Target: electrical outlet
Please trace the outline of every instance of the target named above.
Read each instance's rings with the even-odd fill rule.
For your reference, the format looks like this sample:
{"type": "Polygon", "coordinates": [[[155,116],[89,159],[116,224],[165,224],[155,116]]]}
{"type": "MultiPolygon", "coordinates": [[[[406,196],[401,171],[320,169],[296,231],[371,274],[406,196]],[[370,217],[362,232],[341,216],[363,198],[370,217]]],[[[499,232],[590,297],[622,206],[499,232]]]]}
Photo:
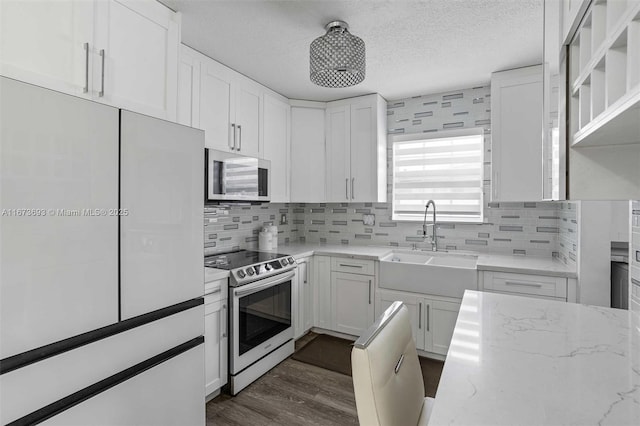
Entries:
{"type": "Polygon", "coordinates": [[[375,225],[375,215],[373,214],[363,214],[363,221],[364,225],[371,226],[375,225]]]}

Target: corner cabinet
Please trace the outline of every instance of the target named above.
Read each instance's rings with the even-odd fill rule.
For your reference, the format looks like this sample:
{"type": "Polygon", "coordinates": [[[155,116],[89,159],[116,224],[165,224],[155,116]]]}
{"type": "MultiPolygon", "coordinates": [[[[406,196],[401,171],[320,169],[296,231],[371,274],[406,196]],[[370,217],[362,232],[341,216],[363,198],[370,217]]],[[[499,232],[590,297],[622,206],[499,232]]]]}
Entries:
{"type": "Polygon", "coordinates": [[[402,301],[409,311],[409,316],[413,335],[417,349],[441,355],[447,355],[461,303],[461,299],[442,298],[416,294],[383,290],[379,290],[377,294],[376,307],[376,316],[380,315],[395,301],[402,301]]]}
{"type": "Polygon", "coordinates": [[[325,103],[291,100],[291,163],[291,186],[290,202],[326,202],[325,175],[325,103]]]}
{"type": "Polygon", "coordinates": [[[542,137],[543,125],[543,66],[532,66],[493,73],[491,79],[491,104],[492,140],[491,154],[492,168],[491,201],[543,201],[543,141],[542,137]]]}
{"type": "Polygon", "coordinates": [[[387,154],[386,101],[379,95],[375,94],[328,103],[325,116],[326,122],[326,185],[328,202],[386,202],[386,164],[387,154]]]}
{"type": "Polygon", "coordinates": [[[5,76],[54,90],[171,121],[176,119],[178,52],[180,37],[180,16],[154,0],[136,1],[127,0],[81,1],[70,0],[63,2],[0,1],[0,14],[2,18],[0,56],[0,73],[5,76]]]}

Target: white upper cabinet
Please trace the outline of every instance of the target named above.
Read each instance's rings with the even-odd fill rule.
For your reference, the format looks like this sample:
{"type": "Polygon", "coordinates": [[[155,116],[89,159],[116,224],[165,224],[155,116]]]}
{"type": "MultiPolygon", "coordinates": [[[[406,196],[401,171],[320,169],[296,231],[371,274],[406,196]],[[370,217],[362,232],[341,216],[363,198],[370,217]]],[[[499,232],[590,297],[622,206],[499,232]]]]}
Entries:
{"type": "Polygon", "coordinates": [[[327,202],[386,202],[386,101],[380,96],[375,94],[328,103],[326,114],[326,146],[327,202]]]}
{"type": "Polygon", "coordinates": [[[64,0],[53,2],[40,1],[30,2],[8,0],[1,2],[2,74],[23,81],[164,119],[175,120],[176,110],[178,51],[180,32],[179,16],[156,1],[105,0],[83,1],[64,0]]]}
{"type": "Polygon", "coordinates": [[[92,59],[96,51],[93,42],[94,3],[89,1],[74,0],[51,2],[41,1],[4,0],[0,2],[0,72],[5,76],[74,95],[82,95],[88,91],[91,84],[90,73],[92,69],[92,59]]]}
{"type": "Polygon", "coordinates": [[[290,202],[290,145],[289,141],[290,117],[290,107],[287,100],[270,94],[264,94],[264,159],[271,161],[271,179],[270,186],[271,202],[290,202]]]}
{"type": "MultiPolygon", "coordinates": [[[[181,117],[191,116],[191,126],[205,130],[205,147],[214,149],[258,157],[263,157],[262,148],[263,116],[263,93],[267,90],[262,86],[208,57],[182,45],[180,54],[179,101],[181,117]],[[191,104],[191,112],[184,111],[191,104]]],[[[185,118],[183,124],[188,124],[185,118]]]]}
{"type": "Polygon", "coordinates": [[[325,179],[325,108],[323,103],[300,101],[291,101],[291,178],[291,202],[326,202],[325,179]]]}
{"type": "Polygon", "coordinates": [[[492,165],[492,186],[491,197],[492,201],[538,201],[543,199],[542,151],[543,113],[543,80],[542,65],[493,73],[491,79],[492,165]]]}
{"type": "Polygon", "coordinates": [[[112,105],[175,122],[176,116],[177,75],[180,28],[176,14],[156,1],[110,0],[96,1],[96,47],[98,54],[94,63],[94,87],[102,101],[112,105]]]}
{"type": "Polygon", "coordinates": [[[199,128],[200,106],[200,66],[199,53],[184,45],[180,45],[180,52],[178,70],[177,122],[187,126],[199,128]]]}

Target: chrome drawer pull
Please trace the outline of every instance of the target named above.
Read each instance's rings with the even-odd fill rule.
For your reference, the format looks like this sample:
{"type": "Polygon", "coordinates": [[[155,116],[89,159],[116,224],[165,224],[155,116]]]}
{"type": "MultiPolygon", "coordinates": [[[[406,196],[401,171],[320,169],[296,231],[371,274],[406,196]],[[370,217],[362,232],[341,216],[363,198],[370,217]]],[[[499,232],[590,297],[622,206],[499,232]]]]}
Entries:
{"type": "Polygon", "coordinates": [[[514,281],[505,281],[505,284],[508,285],[521,286],[530,287],[541,288],[542,286],[542,284],[534,283],[520,282],[514,281]]]}
{"type": "Polygon", "coordinates": [[[364,268],[363,267],[362,265],[355,265],[343,264],[339,264],[339,266],[344,267],[360,268],[364,268]]]}

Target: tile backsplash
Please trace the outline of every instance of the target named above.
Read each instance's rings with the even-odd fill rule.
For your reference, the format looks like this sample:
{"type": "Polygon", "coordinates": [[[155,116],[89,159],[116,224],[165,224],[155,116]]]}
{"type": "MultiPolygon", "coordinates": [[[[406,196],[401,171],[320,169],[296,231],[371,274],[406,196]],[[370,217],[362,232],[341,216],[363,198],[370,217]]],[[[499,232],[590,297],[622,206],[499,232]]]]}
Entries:
{"type": "MultiPolygon", "coordinates": [[[[387,117],[389,134],[431,133],[449,129],[482,127],[485,135],[484,186],[485,224],[441,223],[438,229],[439,249],[462,250],[550,257],[556,256],[566,263],[575,263],[575,236],[571,233],[577,229],[575,210],[570,203],[548,202],[502,203],[489,203],[491,167],[490,87],[486,85],[463,90],[432,95],[413,97],[388,103],[387,117]]],[[[387,148],[388,162],[388,203],[358,203],[268,204],[260,206],[234,206],[205,208],[205,252],[210,253],[240,248],[255,249],[258,245],[258,232],[264,224],[278,224],[280,245],[292,242],[410,247],[414,244],[422,248],[430,247],[429,241],[422,238],[422,223],[391,221],[391,146],[387,148]],[[365,225],[363,219],[364,214],[373,214],[375,221],[373,225],[365,225]],[[282,215],[286,215],[286,224],[281,224],[282,215]]]]}

